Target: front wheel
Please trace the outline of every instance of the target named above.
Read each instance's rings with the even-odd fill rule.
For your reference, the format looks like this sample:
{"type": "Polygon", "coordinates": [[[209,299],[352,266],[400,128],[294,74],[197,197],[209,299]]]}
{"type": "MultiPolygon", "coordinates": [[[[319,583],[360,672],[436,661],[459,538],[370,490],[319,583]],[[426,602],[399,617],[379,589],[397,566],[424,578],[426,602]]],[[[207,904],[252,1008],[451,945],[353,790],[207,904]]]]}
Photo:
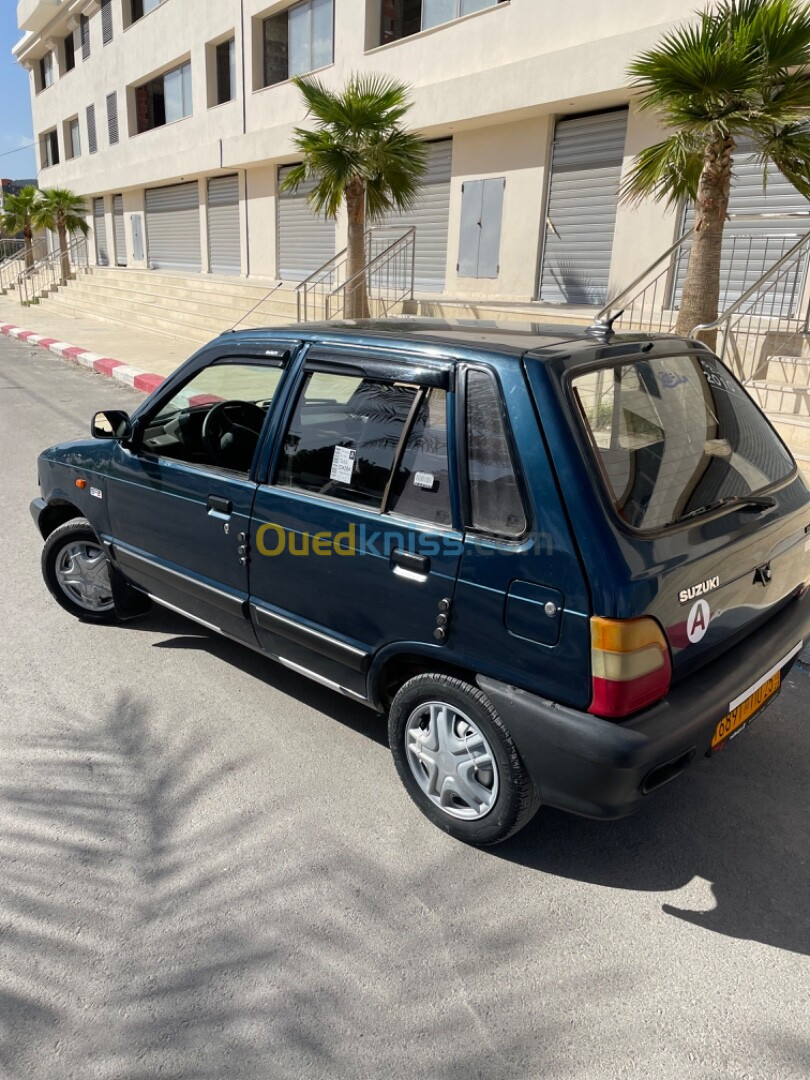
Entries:
{"type": "Polygon", "coordinates": [[[86,519],[74,519],[57,528],[47,539],[42,555],[42,572],[47,587],[58,603],[71,614],[85,621],[104,623],[117,621],[110,578],[108,557],[89,523],[86,519]]]}
{"type": "Polygon", "coordinates": [[[407,790],[424,814],[436,825],[459,840],[483,846],[501,842],[518,831],[531,819],[539,805],[539,798],[506,727],[486,695],[469,684],[447,675],[425,674],[409,680],[396,694],[389,713],[389,742],[398,772],[407,790]]]}

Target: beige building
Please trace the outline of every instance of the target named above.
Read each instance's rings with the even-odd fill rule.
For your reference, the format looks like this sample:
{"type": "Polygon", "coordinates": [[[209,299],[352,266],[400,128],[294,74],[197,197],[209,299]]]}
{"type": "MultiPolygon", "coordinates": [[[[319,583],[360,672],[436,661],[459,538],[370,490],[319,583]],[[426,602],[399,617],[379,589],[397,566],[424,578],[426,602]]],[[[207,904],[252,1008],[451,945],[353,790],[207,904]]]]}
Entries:
{"type": "MultiPolygon", "coordinates": [[[[41,187],[66,186],[92,200],[92,254],[99,264],[296,281],[304,277],[345,246],[345,223],[315,219],[303,194],[278,194],[285,167],[296,160],[290,135],[305,118],[291,75],[313,72],[330,87],[339,87],[351,72],[378,72],[408,82],[414,93],[410,122],[430,144],[430,173],[415,208],[404,221],[416,225],[416,289],[423,296],[598,306],[647,266],[681,232],[684,214],[651,204],[635,208],[618,205],[617,187],[635,152],[659,136],[655,122],[635,109],[626,85],[628,61],[694,10],[696,0],[611,0],[332,0],[19,0],[17,21],[24,34],[13,54],[29,71],[41,187]]],[[[741,164],[735,207],[790,213],[807,205],[785,182],[772,184],[765,198],[757,168],[741,164]]],[[[755,226],[766,235],[790,232],[790,219],[775,218],[755,226]]]]}

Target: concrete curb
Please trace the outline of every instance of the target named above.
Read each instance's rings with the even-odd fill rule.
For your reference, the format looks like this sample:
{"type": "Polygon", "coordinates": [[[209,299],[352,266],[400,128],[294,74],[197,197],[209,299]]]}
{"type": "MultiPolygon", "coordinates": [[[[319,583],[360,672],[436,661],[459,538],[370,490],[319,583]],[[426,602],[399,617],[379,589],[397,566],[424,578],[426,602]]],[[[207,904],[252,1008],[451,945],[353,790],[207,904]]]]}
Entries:
{"type": "Polygon", "coordinates": [[[13,324],[1,324],[0,333],[17,340],[46,349],[55,355],[68,359],[100,374],[111,378],[145,393],[149,394],[165,381],[165,376],[145,372],[112,358],[103,356],[65,342],[26,330],[13,324]]]}

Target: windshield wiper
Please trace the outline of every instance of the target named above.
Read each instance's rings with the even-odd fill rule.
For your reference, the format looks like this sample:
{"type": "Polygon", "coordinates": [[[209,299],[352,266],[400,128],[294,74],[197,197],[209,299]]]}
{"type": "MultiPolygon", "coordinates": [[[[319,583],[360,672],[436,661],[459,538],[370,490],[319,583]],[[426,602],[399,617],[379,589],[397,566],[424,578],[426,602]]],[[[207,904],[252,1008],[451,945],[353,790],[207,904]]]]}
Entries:
{"type": "Polygon", "coordinates": [[[669,523],[671,525],[721,509],[731,508],[744,509],[760,512],[773,508],[776,504],[774,497],[750,495],[746,496],[739,495],[726,497],[682,515],[669,523]]]}

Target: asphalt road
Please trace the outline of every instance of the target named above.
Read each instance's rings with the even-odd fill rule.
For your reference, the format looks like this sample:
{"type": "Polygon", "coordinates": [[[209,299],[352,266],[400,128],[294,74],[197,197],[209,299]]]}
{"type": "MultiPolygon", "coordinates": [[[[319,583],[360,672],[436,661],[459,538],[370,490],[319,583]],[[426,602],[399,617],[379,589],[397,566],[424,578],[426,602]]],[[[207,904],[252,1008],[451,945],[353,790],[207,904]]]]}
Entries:
{"type": "Polygon", "coordinates": [[[133,407],[140,396],[38,350],[0,338],[0,619],[0,1077],[52,1080],[286,1080],[290,1078],[450,1078],[805,1077],[810,1073],[810,900],[808,825],[810,738],[807,667],[796,668],[769,714],[717,759],[703,761],[629,820],[605,825],[543,810],[520,836],[489,853],[467,848],[434,829],[410,803],[389,761],[383,722],[361,708],[180,618],[159,611],[124,627],[100,628],[76,623],[49,598],[39,574],[40,540],[29,517],[39,449],[84,432],[94,407],[133,407]]]}

